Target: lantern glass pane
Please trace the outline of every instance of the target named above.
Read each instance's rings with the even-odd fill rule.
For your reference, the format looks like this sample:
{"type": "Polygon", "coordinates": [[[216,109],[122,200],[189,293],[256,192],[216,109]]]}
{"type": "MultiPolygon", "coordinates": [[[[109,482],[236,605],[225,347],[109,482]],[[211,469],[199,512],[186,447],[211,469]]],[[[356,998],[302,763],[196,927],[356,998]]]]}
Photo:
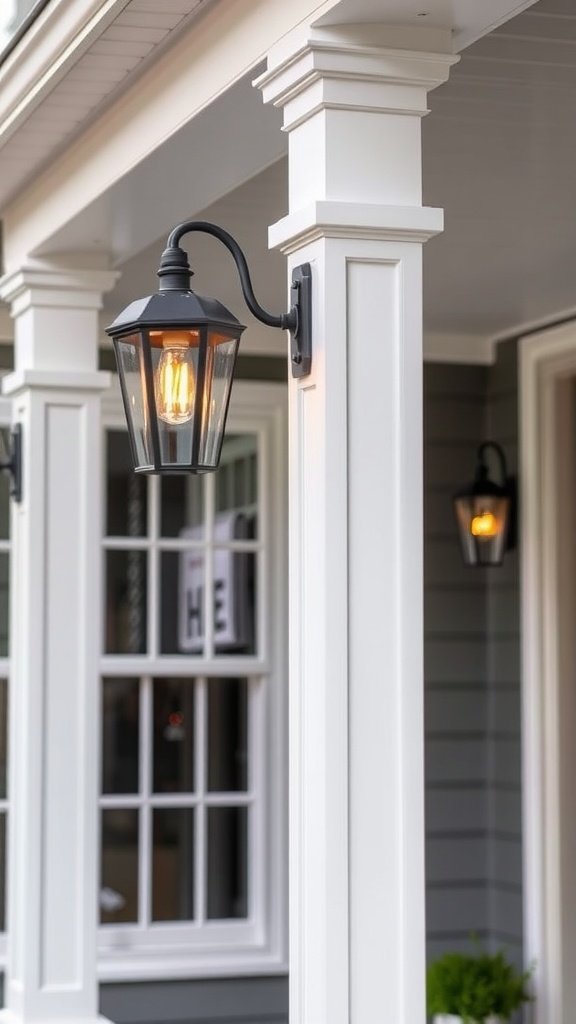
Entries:
{"type": "Polygon", "coordinates": [[[147,405],[145,399],[146,388],[142,354],[142,339],[138,333],[114,340],[115,350],[127,421],[136,461],[135,468],[147,468],[153,465],[152,451],[150,443],[147,405]]]}
{"type": "Polygon", "coordinates": [[[200,330],[182,330],[150,331],[151,358],[154,382],[154,397],[159,446],[160,465],[164,467],[185,468],[192,466],[194,453],[195,413],[204,339],[200,330]]]}
{"type": "Polygon", "coordinates": [[[510,498],[506,495],[489,495],[471,494],[457,497],[454,502],[463,556],[466,564],[482,566],[501,565],[506,548],[510,514],[510,498]]]}
{"type": "Polygon", "coordinates": [[[218,464],[225,424],[239,340],[238,336],[231,338],[212,332],[209,337],[206,382],[204,392],[202,435],[199,458],[200,464],[209,469],[215,468],[218,464]]]}

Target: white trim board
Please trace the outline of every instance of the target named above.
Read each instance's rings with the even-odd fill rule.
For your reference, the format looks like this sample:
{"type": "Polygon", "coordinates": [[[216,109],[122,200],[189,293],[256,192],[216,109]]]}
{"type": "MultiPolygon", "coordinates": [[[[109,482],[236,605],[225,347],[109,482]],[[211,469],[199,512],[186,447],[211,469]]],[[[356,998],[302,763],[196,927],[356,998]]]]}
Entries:
{"type": "Polygon", "coordinates": [[[576,599],[576,546],[571,543],[573,502],[576,491],[576,323],[568,323],[520,340],[520,461],[522,644],[522,681],[524,906],[526,959],[535,965],[535,989],[534,1024],[566,1024],[571,1020],[576,996],[574,974],[568,960],[576,942],[576,902],[573,895],[576,839],[576,816],[570,802],[571,767],[575,762],[571,732],[576,715],[572,682],[574,657],[573,616],[576,599]]]}

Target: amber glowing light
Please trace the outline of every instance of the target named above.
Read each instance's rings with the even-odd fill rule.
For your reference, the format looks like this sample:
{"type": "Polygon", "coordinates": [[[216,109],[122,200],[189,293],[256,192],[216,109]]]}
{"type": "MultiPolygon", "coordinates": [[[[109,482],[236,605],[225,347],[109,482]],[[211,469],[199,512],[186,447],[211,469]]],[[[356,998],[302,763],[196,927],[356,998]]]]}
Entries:
{"type": "Polygon", "coordinates": [[[497,535],[499,531],[499,526],[497,518],[490,512],[483,512],[473,517],[471,521],[470,530],[473,536],[478,537],[493,537],[497,535]]]}
{"type": "Polygon", "coordinates": [[[168,332],[163,341],[163,349],[155,375],[155,392],[157,413],[160,419],[172,426],[188,422],[193,416],[195,395],[195,377],[193,360],[189,338],[186,332],[168,332]]]}

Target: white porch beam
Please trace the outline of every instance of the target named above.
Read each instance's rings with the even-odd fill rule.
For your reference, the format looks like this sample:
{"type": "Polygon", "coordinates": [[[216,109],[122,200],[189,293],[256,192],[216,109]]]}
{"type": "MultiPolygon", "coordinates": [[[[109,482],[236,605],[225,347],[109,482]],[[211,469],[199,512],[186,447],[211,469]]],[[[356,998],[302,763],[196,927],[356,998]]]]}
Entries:
{"type": "MultiPolygon", "coordinates": [[[[213,3],[144,74],[39,176],[4,211],[4,260],[7,271],[14,270],[67,223],[105,193],[261,61],[270,47],[297,24],[327,12],[338,0],[255,0],[213,3]]],[[[179,167],[182,177],[190,176],[191,190],[193,183],[192,164],[179,167]]],[[[213,158],[221,161],[223,155],[216,138],[212,143],[213,158]]],[[[148,216],[151,207],[145,205],[141,210],[148,216]]],[[[233,146],[228,157],[233,161],[233,146]]]]}
{"type": "Polygon", "coordinates": [[[425,1020],[422,609],[422,242],[442,229],[442,211],[422,208],[420,129],[427,91],[446,81],[453,58],[449,34],[358,27],[298,33],[269,54],[269,71],[257,81],[266,101],[282,107],[289,140],[289,215],[270,229],[270,242],[289,255],[289,267],[310,261],[313,280],[313,350],[311,375],[290,385],[290,592],[291,596],[290,741],[290,855],[291,1021],[295,1024],[371,1024],[383,1018],[395,1024],[419,1024],[425,1020]]]}
{"type": "Polygon", "coordinates": [[[0,296],[10,304],[15,321],[15,372],[3,380],[3,391],[12,398],[14,421],[23,424],[23,502],[13,506],[11,576],[11,665],[9,745],[8,954],[3,1019],[15,1023],[67,1020],[71,1024],[95,1024],[98,1018],[96,955],[98,852],[97,830],[98,762],[98,668],[101,610],[98,606],[99,545],[100,397],[109,382],[109,374],[97,372],[98,316],[102,294],[112,286],[116,276],[108,271],[23,268],[0,281],[0,296]]]}

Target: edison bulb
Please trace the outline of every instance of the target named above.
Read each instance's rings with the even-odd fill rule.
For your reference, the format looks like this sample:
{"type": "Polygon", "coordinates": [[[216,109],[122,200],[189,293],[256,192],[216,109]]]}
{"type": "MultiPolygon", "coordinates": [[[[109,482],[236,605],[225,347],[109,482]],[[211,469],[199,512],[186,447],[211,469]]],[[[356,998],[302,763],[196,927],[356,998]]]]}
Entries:
{"type": "Polygon", "coordinates": [[[493,537],[497,535],[499,531],[498,521],[492,512],[484,511],[472,518],[470,526],[470,530],[473,536],[480,537],[493,537]]]}
{"type": "Polygon", "coordinates": [[[163,349],[155,375],[155,393],[157,413],[160,419],[171,425],[178,425],[188,421],[193,417],[195,394],[195,378],[193,358],[188,335],[184,332],[168,332],[163,342],[163,349]]]}

